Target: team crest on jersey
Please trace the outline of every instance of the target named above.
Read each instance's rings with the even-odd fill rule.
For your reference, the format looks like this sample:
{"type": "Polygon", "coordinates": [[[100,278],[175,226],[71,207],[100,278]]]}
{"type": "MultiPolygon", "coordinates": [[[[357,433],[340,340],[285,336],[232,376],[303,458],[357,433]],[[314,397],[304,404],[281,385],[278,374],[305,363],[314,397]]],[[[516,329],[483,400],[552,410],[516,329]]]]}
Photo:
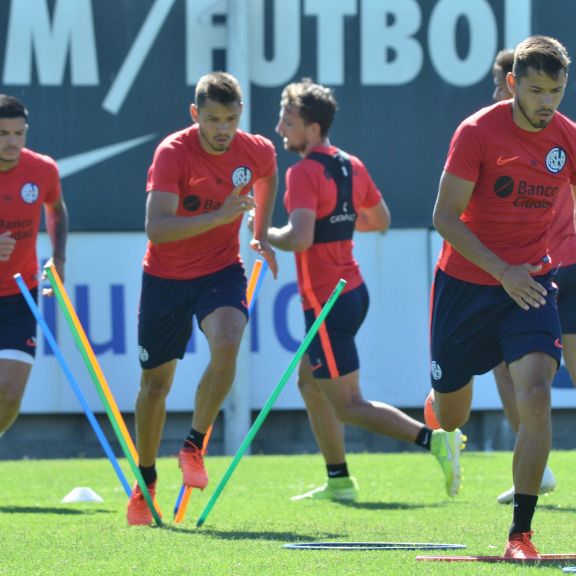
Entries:
{"type": "Polygon", "coordinates": [[[232,180],[234,187],[243,186],[247,185],[250,181],[252,177],[252,171],[247,166],[242,166],[235,169],[232,175],[232,180]]]}
{"type": "Polygon", "coordinates": [[[565,164],[566,160],[566,153],[562,148],[558,147],[553,147],[548,153],[546,157],[546,165],[549,171],[553,173],[557,173],[561,171],[565,164]]]}
{"type": "Polygon", "coordinates": [[[24,201],[28,204],[32,204],[38,200],[39,194],[39,189],[37,185],[33,183],[27,183],[22,186],[21,191],[21,196],[24,201]]]}

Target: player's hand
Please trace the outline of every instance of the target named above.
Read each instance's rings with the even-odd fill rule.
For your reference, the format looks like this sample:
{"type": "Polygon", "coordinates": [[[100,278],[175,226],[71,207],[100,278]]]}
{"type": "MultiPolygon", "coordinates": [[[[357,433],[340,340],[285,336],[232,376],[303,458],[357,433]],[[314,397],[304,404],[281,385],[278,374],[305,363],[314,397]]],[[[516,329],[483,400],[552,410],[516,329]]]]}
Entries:
{"type": "MultiPolygon", "coordinates": [[[[53,265],[55,267],[59,277],[63,284],[64,282],[64,267],[65,261],[57,257],[53,257],[48,260],[44,266],[44,270],[42,276],[42,281],[47,279],[46,269],[53,265]]],[[[42,295],[45,296],[51,297],[55,294],[51,287],[42,288],[42,295]]]]}
{"type": "Polygon", "coordinates": [[[226,199],[221,207],[217,211],[219,224],[226,224],[235,220],[244,213],[248,212],[257,206],[253,197],[248,195],[240,195],[240,193],[245,186],[241,185],[234,188],[230,195],[226,199]]]}
{"type": "Polygon", "coordinates": [[[276,260],[275,251],[267,241],[263,240],[257,240],[253,239],[250,243],[250,247],[263,257],[267,262],[275,280],[277,278],[278,270],[278,265],[276,260]]]}
{"type": "Polygon", "coordinates": [[[524,310],[529,310],[530,307],[537,308],[546,304],[546,299],[547,291],[543,286],[532,278],[531,274],[538,273],[542,268],[541,264],[536,266],[528,264],[509,266],[505,270],[501,277],[500,281],[504,289],[513,300],[524,310]]]}
{"type": "Polygon", "coordinates": [[[14,249],[16,244],[16,240],[11,236],[11,232],[7,231],[0,234],[0,262],[9,260],[12,253],[14,249]]]}

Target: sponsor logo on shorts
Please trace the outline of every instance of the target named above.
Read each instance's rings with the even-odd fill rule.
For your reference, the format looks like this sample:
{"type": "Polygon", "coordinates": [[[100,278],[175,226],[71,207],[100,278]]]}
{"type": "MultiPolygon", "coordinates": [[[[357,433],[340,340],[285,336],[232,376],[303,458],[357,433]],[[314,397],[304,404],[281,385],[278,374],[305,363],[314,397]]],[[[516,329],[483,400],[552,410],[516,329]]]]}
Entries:
{"type": "Polygon", "coordinates": [[[555,347],[560,348],[558,349],[563,349],[563,346],[559,338],[557,338],[554,343],[555,347]]]}
{"type": "Polygon", "coordinates": [[[139,347],[139,357],[141,362],[145,362],[149,360],[149,354],[147,350],[144,347],[140,346],[139,347]]]}
{"type": "Polygon", "coordinates": [[[316,371],[324,365],[320,359],[316,359],[316,363],[315,364],[310,366],[312,372],[314,372],[316,371]]]}
{"type": "Polygon", "coordinates": [[[433,361],[432,360],[431,367],[431,373],[432,377],[435,381],[439,381],[442,377],[442,370],[440,366],[437,362],[433,361]]]}
{"type": "Polygon", "coordinates": [[[34,348],[37,345],[35,337],[31,337],[26,340],[26,346],[34,348]]]}

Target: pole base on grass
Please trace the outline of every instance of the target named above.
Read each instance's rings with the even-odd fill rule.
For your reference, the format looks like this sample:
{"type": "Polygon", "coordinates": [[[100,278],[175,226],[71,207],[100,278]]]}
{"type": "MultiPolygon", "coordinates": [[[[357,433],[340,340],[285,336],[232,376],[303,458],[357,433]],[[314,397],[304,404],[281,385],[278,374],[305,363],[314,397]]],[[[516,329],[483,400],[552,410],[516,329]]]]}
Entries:
{"type": "Polygon", "coordinates": [[[311,542],[307,543],[298,543],[286,544],[282,547],[289,549],[302,550],[436,550],[459,549],[467,548],[465,545],[457,544],[433,543],[407,543],[385,542],[311,542]]]}
{"type": "Polygon", "coordinates": [[[477,562],[496,563],[500,562],[509,563],[526,563],[537,564],[542,562],[547,563],[556,563],[576,560],[576,554],[542,554],[540,559],[509,559],[502,556],[417,556],[415,560],[428,561],[451,562],[477,562]]]}
{"type": "Polygon", "coordinates": [[[67,503],[90,502],[104,502],[103,498],[97,494],[94,490],[88,487],[76,487],[65,496],[61,501],[61,503],[67,503]]]}

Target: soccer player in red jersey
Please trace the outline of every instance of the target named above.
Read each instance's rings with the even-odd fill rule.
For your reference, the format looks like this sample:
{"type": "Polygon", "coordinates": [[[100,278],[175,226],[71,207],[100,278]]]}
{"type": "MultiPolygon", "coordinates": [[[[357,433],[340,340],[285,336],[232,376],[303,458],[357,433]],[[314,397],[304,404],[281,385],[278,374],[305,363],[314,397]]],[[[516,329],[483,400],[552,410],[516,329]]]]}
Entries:
{"type": "Polygon", "coordinates": [[[467,422],[471,408],[473,376],[490,370],[504,360],[508,365],[514,386],[519,419],[519,428],[513,463],[513,476],[515,489],[513,519],[504,553],[507,558],[539,558],[539,553],[531,541],[531,525],[551,441],[551,382],[561,360],[561,328],[556,302],[557,288],[553,281],[554,265],[549,254],[551,229],[560,198],[568,184],[576,184],[576,124],[556,111],[564,94],[570,60],[566,50],[556,39],[533,35],[515,48],[513,71],[505,76],[513,99],[482,109],[462,122],[453,136],[440,182],[433,218],[435,227],[444,239],[433,285],[431,325],[431,379],[435,400],[435,411],[441,426],[449,431],[467,422]]]}
{"type": "MultiPolygon", "coordinates": [[[[574,380],[576,373],[576,342],[574,342],[576,330],[576,265],[576,235],[574,223],[574,202],[570,185],[566,185],[566,192],[559,195],[558,206],[554,208],[557,215],[553,222],[550,237],[550,251],[553,263],[558,267],[562,267],[555,277],[555,282],[559,285],[559,276],[563,277],[564,290],[559,287],[558,300],[558,308],[562,329],[563,355],[570,374],[574,380]]],[[[515,433],[519,432],[519,418],[513,384],[506,362],[501,362],[493,371],[499,394],[501,398],[505,413],[515,433]]],[[[496,102],[512,99],[513,95],[508,88],[506,77],[512,70],[514,58],[514,50],[506,49],[500,51],[496,56],[492,71],[495,88],[493,98],[496,102]]],[[[545,494],[554,490],[556,486],[556,480],[550,467],[546,465],[542,479],[539,494],[545,494]]],[[[514,486],[497,496],[498,503],[504,504],[513,502],[514,486]]]]}
{"type": "Polygon", "coordinates": [[[390,222],[389,211],[363,163],[357,158],[331,145],[328,135],[337,107],[332,90],[305,80],[286,86],[282,94],[280,116],[276,130],[282,138],[286,149],[298,153],[302,159],[287,171],[284,202],[290,219],[284,227],[269,229],[269,240],[275,248],[295,252],[299,292],[302,298],[306,327],[310,328],[340,278],[347,280],[347,285],[310,346],[299,367],[299,387],[307,408],[311,424],[327,467],[327,481],[323,486],[293,499],[316,498],[353,501],[357,496],[357,482],[349,474],[346,461],[342,423],[362,427],[374,432],[419,445],[435,455],[444,473],[447,493],[452,497],[458,493],[461,477],[459,454],[464,437],[458,432],[433,431],[394,407],[383,403],[364,400],[360,387],[359,359],[354,338],[368,311],[369,295],[352,251],[354,232],[386,231],[390,222]]]}
{"type": "MultiPolygon", "coordinates": [[[[274,204],[277,185],[276,153],[273,144],[262,136],[249,134],[238,129],[243,104],[240,84],[231,74],[215,72],[202,77],[197,83],[194,102],[189,108],[194,125],[166,137],[157,148],[148,173],[146,215],[146,232],[149,240],[145,256],[138,322],[138,337],[142,372],[141,385],[136,404],[137,443],[142,476],[154,493],[156,482],[155,462],[165,422],[165,399],[170,390],[178,360],[183,357],[191,334],[193,315],[209,343],[210,361],[200,380],[196,394],[192,426],[179,454],[184,485],[204,489],[208,481],[203,458],[203,439],[215,419],[234,379],[237,355],[242,335],[247,322],[246,279],[240,254],[239,230],[244,212],[255,209],[255,229],[251,246],[267,260],[275,277],[277,273],[275,255],[267,240],[267,233],[274,204]]],[[[139,488],[135,487],[127,512],[129,525],[149,524],[153,519],[139,488]]]]}
{"type": "Polygon", "coordinates": [[[0,94],[0,436],[10,427],[17,417],[22,399],[34,360],[36,348],[36,321],[12,276],[19,272],[36,300],[38,295],[39,271],[36,248],[43,208],[53,251],[52,260],[60,276],[64,277],[65,252],[68,223],[67,211],[63,198],[57,165],[54,159],[25,148],[28,125],[28,112],[23,104],[12,96],[0,94]]]}

